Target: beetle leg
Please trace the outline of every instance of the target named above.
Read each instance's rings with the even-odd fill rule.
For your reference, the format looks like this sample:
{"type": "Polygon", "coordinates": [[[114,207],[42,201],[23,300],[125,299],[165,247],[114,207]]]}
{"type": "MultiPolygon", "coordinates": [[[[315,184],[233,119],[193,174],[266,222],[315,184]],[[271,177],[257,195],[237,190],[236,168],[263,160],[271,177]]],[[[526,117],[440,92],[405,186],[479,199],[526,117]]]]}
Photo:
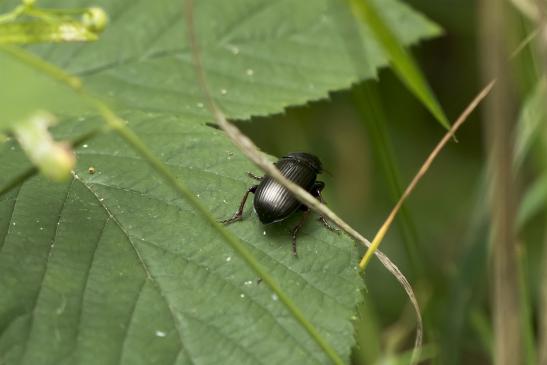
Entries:
{"type": "Polygon", "coordinates": [[[261,176],[259,176],[251,172],[247,172],[247,174],[249,177],[258,181],[260,181],[264,178],[261,176]]]}
{"type": "Polygon", "coordinates": [[[322,200],[321,193],[325,186],[325,183],[321,181],[316,181],[313,186],[312,189],[312,195],[319,198],[319,200],[323,202],[322,200]]]}
{"type": "Polygon", "coordinates": [[[331,231],[335,232],[339,232],[341,230],[335,226],[330,224],[325,216],[321,215],[320,215],[319,219],[323,224],[325,227],[331,231]]]}
{"type": "Polygon", "coordinates": [[[297,252],[296,245],[297,235],[300,230],[303,226],[311,211],[310,209],[307,209],[303,214],[298,224],[291,230],[292,238],[292,250],[293,256],[297,257],[297,252]]]}
{"type": "MultiPolygon", "coordinates": [[[[314,185],[312,192],[312,195],[316,197],[321,203],[326,205],[326,201],[322,198],[321,192],[325,186],[324,182],[320,181],[317,181],[314,185]]],[[[334,232],[338,232],[341,230],[338,228],[330,224],[329,223],[326,217],[322,215],[320,215],[319,219],[323,224],[326,228],[334,232]]]]}
{"type": "Polygon", "coordinates": [[[220,221],[220,223],[229,224],[242,219],[243,210],[247,199],[250,192],[251,193],[255,193],[256,189],[257,189],[258,185],[253,185],[255,186],[250,187],[245,193],[241,201],[239,208],[233,216],[227,219],[220,221]]]}

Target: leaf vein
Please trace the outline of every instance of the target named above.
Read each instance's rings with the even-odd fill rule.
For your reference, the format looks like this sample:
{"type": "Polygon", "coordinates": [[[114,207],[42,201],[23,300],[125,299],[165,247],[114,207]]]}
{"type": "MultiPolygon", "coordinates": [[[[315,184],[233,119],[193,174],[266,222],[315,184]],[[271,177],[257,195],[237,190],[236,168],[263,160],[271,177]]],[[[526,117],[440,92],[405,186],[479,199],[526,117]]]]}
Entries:
{"type": "Polygon", "coordinates": [[[125,346],[126,346],[130,328],[131,327],[138,303],[141,297],[147,279],[144,278],[140,286],[137,294],[135,300],[134,298],[133,304],[130,310],[130,314],[125,326],[123,338],[122,343],[120,347],[120,352],[119,352],[117,364],[123,364],[123,359],[125,351],[125,346]]]}
{"type": "MultiPolygon", "coordinates": [[[[136,235],[130,235],[144,243],[183,260],[188,263],[193,265],[204,272],[208,275],[213,275],[219,282],[223,282],[237,293],[241,292],[242,290],[231,282],[227,280],[213,271],[208,270],[208,268],[195,262],[191,259],[171,251],[155,242],[150,240],[145,240],[136,235]]],[[[260,309],[278,325],[280,329],[284,332],[297,343],[300,341],[295,337],[284,327],[281,324],[273,314],[263,305],[255,300],[250,295],[248,301],[260,309]]],[[[207,325],[214,328],[221,333],[223,337],[228,338],[232,343],[233,340],[223,333],[220,329],[215,326],[207,325]]],[[[202,320],[190,315],[191,312],[185,310],[184,314],[201,322],[202,320]]],[[[313,357],[315,357],[306,347],[300,344],[302,349],[304,349],[307,353],[313,357]]]]}
{"type": "Polygon", "coordinates": [[[10,230],[12,226],[12,222],[19,193],[22,187],[22,185],[20,185],[15,194],[15,197],[13,198],[13,202],[11,210],[10,216],[7,223],[6,232],[2,239],[2,243],[0,246],[0,253],[10,232],[10,230]]]}
{"type": "MultiPolygon", "coordinates": [[[[82,180],[76,175],[74,175],[75,179],[79,181],[83,186],[91,192],[99,203],[124,235],[135,253],[148,278],[154,283],[161,297],[165,302],[174,323],[178,323],[175,313],[168,299],[159,283],[151,273],[141,254],[138,250],[123,226],[104,203],[97,193],[86,182],[82,180]]],[[[185,348],[182,339],[181,327],[175,325],[177,332],[181,349],[183,349],[188,352],[188,348],[185,348]]]]}
{"type": "Polygon", "coordinates": [[[68,185],[66,193],[58,213],[56,223],[54,234],[49,245],[49,246],[44,266],[44,268],[38,289],[37,293],[33,301],[32,308],[30,315],[30,320],[29,329],[27,333],[26,340],[24,341],[22,354],[23,358],[22,364],[27,355],[27,350],[30,339],[34,326],[34,321],[35,313],[39,298],[43,288],[47,272],[49,262],[52,252],[55,240],[56,240],[60,225],[62,214],[66,206],[67,201],[75,179],[72,179],[68,185]]]}

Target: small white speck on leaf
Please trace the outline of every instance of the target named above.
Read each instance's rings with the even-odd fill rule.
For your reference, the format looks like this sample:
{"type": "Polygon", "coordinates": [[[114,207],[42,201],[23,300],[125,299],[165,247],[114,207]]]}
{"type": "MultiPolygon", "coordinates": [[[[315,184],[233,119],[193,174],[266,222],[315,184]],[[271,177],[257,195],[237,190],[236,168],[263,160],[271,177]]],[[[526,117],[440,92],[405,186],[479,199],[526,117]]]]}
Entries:
{"type": "Polygon", "coordinates": [[[273,301],[277,301],[278,299],[278,297],[275,293],[271,295],[271,297],[273,301]]]}
{"type": "Polygon", "coordinates": [[[263,235],[266,236],[267,232],[266,234],[266,231],[263,231],[263,235]]]}
{"type": "Polygon", "coordinates": [[[238,47],[234,46],[233,46],[229,49],[231,49],[231,51],[234,55],[238,55],[239,53],[240,52],[238,47]]]}
{"type": "Polygon", "coordinates": [[[245,285],[250,285],[254,282],[251,280],[247,280],[249,281],[245,281],[244,284],[245,285]]]}
{"type": "Polygon", "coordinates": [[[226,256],[226,262],[230,262],[232,258],[230,257],[232,256],[228,256],[227,258],[226,256]]]}
{"type": "Polygon", "coordinates": [[[85,144],[81,146],[84,148],[88,148],[88,144],[85,144]]]}
{"type": "Polygon", "coordinates": [[[245,294],[241,293],[243,294],[240,294],[240,297],[243,298],[245,297],[245,294]]]}
{"type": "Polygon", "coordinates": [[[246,75],[249,76],[253,76],[254,74],[254,70],[249,68],[249,69],[246,70],[246,75]]]}
{"type": "Polygon", "coordinates": [[[66,307],[67,302],[64,296],[62,296],[62,300],[59,306],[56,310],[56,314],[59,315],[61,315],[64,311],[66,307]]]}
{"type": "Polygon", "coordinates": [[[227,90],[225,89],[221,89],[221,91],[220,91],[222,95],[226,95],[227,94],[227,90]]]}
{"type": "Polygon", "coordinates": [[[155,333],[157,337],[165,337],[167,335],[166,332],[158,330],[157,329],[155,333]]]}
{"type": "Polygon", "coordinates": [[[197,103],[197,107],[199,108],[203,108],[204,106],[204,104],[200,102],[201,103],[197,103]]]}

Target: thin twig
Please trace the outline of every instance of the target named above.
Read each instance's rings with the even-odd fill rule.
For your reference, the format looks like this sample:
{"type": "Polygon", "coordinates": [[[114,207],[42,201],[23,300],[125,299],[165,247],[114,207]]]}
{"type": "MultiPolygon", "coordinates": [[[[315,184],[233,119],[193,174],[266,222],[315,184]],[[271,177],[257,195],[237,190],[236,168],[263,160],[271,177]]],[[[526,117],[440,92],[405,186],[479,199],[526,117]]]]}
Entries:
{"type": "MultiPolygon", "coordinates": [[[[206,99],[206,104],[219,126],[239,149],[245,155],[258,167],[286,188],[302,203],[319,213],[327,217],[348,235],[368,248],[371,244],[368,240],[305,190],[282,175],[277,169],[259,150],[257,146],[234,125],[228,121],[212,97],[203,69],[198,46],[193,28],[192,9],[192,0],[186,0],[185,12],[187,20],[187,29],[192,52],[192,56],[195,67],[199,85],[206,99]]],[[[375,254],[379,260],[395,277],[404,289],[412,304],[416,314],[417,326],[413,359],[417,359],[422,344],[423,330],[422,318],[417,300],[410,283],[394,263],[384,254],[376,249],[375,254]]]]}

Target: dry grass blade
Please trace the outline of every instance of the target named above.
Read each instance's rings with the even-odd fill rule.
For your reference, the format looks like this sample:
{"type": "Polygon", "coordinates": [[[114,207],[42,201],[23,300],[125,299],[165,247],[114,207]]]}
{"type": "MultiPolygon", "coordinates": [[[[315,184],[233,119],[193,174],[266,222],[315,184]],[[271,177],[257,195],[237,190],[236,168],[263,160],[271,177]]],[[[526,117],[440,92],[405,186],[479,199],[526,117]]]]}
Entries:
{"type": "MultiPolygon", "coordinates": [[[[244,154],[258,167],[292,192],[299,201],[308,206],[313,210],[327,217],[341,229],[357,241],[368,248],[372,244],[363,236],[305,190],[284,177],[277,169],[259,150],[257,146],[234,125],[228,121],[212,97],[207,82],[200,58],[200,53],[193,27],[192,8],[192,0],[185,0],[185,11],[188,35],[192,51],[192,57],[196,70],[199,85],[206,99],[207,107],[213,115],[219,126],[240,150],[244,154]]],[[[406,278],[394,263],[384,254],[380,250],[375,250],[375,254],[384,267],[389,270],[402,286],[410,300],[416,314],[417,326],[412,364],[419,358],[423,335],[423,325],[419,306],[412,287],[406,278]]]]}
{"type": "Polygon", "coordinates": [[[492,80],[489,84],[480,91],[459,117],[437,145],[425,161],[411,182],[407,187],[399,200],[390,213],[377,233],[372,243],[359,264],[360,269],[364,270],[370,259],[377,249],[402,206],[405,201],[415,188],[418,183],[428,170],[436,157],[446,144],[454,135],[458,128],[466,121],[468,117],[476,108],[480,103],[490,92],[497,80],[492,80]]]}
{"type": "MultiPolygon", "coordinates": [[[[373,254],[378,247],[397,214],[401,208],[404,202],[412,192],[418,183],[425,174],[438,154],[446,144],[454,135],[457,130],[467,119],[468,117],[480,103],[490,92],[496,82],[495,78],[480,91],[453,124],[449,131],[445,135],[430,154],[406,189],[401,197],[390,213],[385,221],[377,233],[371,245],[365,254],[359,265],[363,271],[373,254]]],[[[510,59],[514,58],[536,37],[539,32],[539,28],[529,34],[510,55],[510,59]]]]}

